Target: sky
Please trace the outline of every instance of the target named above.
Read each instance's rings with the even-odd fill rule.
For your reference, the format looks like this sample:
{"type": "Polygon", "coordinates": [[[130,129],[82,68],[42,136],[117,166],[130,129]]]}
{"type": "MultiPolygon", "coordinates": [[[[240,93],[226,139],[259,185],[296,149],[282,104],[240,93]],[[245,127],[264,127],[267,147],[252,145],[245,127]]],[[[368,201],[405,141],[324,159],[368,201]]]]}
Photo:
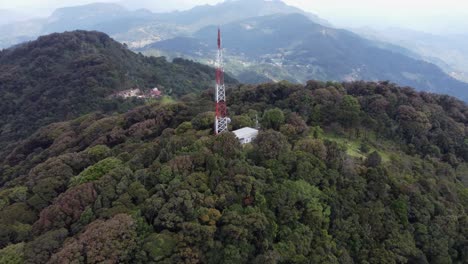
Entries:
{"type": "MultiPolygon", "coordinates": [[[[316,14],[340,27],[363,27],[368,26],[380,28],[385,27],[402,27],[431,32],[457,32],[468,31],[468,1],[464,0],[319,0],[284,0],[286,3],[316,14]]],[[[147,8],[153,11],[169,11],[177,9],[181,10],[188,9],[194,6],[204,4],[217,4],[223,0],[13,0],[0,0],[0,9],[14,9],[22,13],[48,15],[54,8],[77,5],[100,1],[101,2],[118,2],[131,8],[147,8]]]]}

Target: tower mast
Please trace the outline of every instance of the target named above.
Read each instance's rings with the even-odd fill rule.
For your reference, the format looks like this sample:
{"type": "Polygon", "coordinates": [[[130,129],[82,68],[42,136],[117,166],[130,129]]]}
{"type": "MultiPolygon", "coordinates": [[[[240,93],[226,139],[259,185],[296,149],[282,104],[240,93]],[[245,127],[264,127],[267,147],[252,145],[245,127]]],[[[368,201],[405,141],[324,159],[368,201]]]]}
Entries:
{"type": "Polygon", "coordinates": [[[218,27],[218,34],[217,43],[218,49],[216,65],[216,91],[215,95],[216,105],[215,128],[215,134],[219,134],[223,132],[228,131],[228,127],[229,119],[227,115],[226,97],[225,92],[224,76],[223,55],[221,43],[221,32],[218,27]]]}

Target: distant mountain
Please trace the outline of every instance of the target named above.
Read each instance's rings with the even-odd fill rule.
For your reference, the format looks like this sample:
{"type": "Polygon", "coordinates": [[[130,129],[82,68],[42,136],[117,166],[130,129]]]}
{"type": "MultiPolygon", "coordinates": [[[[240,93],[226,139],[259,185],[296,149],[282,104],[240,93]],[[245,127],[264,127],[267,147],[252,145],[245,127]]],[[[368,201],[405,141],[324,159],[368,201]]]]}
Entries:
{"type": "MultiPolygon", "coordinates": [[[[22,138],[41,126],[54,122],[62,121],[95,111],[110,112],[125,110],[130,106],[143,103],[137,100],[124,102],[107,99],[112,93],[136,87],[145,90],[158,86],[164,93],[175,97],[207,89],[213,84],[214,70],[207,66],[179,59],[170,64],[163,58],[147,57],[133,52],[103,33],[83,31],[75,31],[66,33],[49,35],[11,49],[0,51],[0,98],[4,103],[0,104],[0,143],[22,138]]],[[[231,83],[237,82],[227,75],[226,82],[231,83]]]]}
{"type": "Polygon", "coordinates": [[[156,15],[149,11],[144,9],[133,11],[116,4],[106,3],[96,3],[85,5],[61,8],[56,10],[51,16],[47,18],[21,22],[0,26],[0,46],[5,48],[18,43],[36,38],[41,35],[59,32],[78,30],[97,30],[111,35],[121,42],[127,43],[131,46],[141,46],[175,36],[181,33],[181,27],[160,20],[156,15]]]}
{"type": "Polygon", "coordinates": [[[125,43],[134,48],[139,48],[149,44],[179,36],[186,36],[208,25],[220,25],[252,17],[276,14],[300,13],[319,23],[328,25],[327,21],[321,19],[315,15],[285,4],[281,1],[249,0],[238,0],[236,1],[228,1],[215,5],[209,5],[199,6],[187,11],[156,14],[144,9],[133,11],[116,4],[108,3],[96,3],[85,5],[61,8],[56,10],[50,17],[0,26],[0,48],[4,48],[50,33],[77,30],[95,30],[105,32],[117,40],[125,43]]]}
{"type": "Polygon", "coordinates": [[[413,30],[398,28],[376,29],[366,28],[352,30],[372,40],[379,40],[398,45],[410,50],[424,60],[435,64],[453,77],[463,81],[468,82],[468,34],[454,34],[440,35],[427,33],[413,30]]]}
{"type": "Polygon", "coordinates": [[[44,19],[34,19],[30,20],[17,22],[10,22],[4,25],[0,25],[0,48],[7,48],[14,45],[33,39],[40,35],[40,33],[46,20],[44,19]]]}
{"type": "Polygon", "coordinates": [[[28,17],[27,15],[22,13],[15,10],[4,9],[0,9],[0,25],[7,24],[8,24],[26,19],[28,17]]]}
{"type": "MultiPolygon", "coordinates": [[[[248,71],[253,71],[269,79],[277,80],[284,79],[297,82],[303,82],[311,78],[323,80],[390,80],[401,85],[413,86],[420,90],[449,94],[468,100],[468,84],[456,80],[446,74],[435,65],[409,57],[410,51],[391,45],[365,39],[349,31],[322,26],[299,14],[289,14],[253,18],[228,24],[222,27],[227,64],[226,70],[233,72],[241,81],[247,81],[241,78],[248,71]],[[404,55],[405,51],[409,56],[404,55]]],[[[168,53],[185,54],[189,57],[198,59],[202,61],[213,57],[213,52],[216,48],[215,34],[216,28],[211,26],[200,30],[190,38],[176,38],[155,43],[145,48],[145,50],[161,50],[168,53]]]]}
{"type": "Polygon", "coordinates": [[[113,34],[117,32],[121,32],[151,20],[155,19],[154,14],[147,10],[130,11],[121,6],[116,4],[100,3],[57,9],[47,20],[46,24],[44,26],[43,33],[63,32],[63,31],[80,29],[83,30],[99,30],[104,31],[109,34],[113,34]]]}
{"type": "MultiPolygon", "coordinates": [[[[326,22],[316,16],[285,4],[281,1],[251,0],[224,1],[216,5],[199,6],[187,11],[155,14],[147,10],[139,10],[133,11],[116,4],[100,3],[58,9],[49,18],[33,20],[0,27],[0,47],[6,47],[33,39],[39,35],[78,29],[103,31],[109,34],[115,39],[131,48],[151,54],[164,55],[171,57],[186,56],[207,64],[212,63],[213,53],[215,46],[214,26],[222,25],[225,38],[227,69],[242,81],[251,83],[284,80],[303,82],[311,78],[323,80],[389,80],[399,84],[412,86],[422,90],[450,94],[466,100],[467,84],[454,80],[451,76],[463,80],[464,72],[456,69],[463,69],[464,56],[462,52],[455,52],[451,58],[459,63],[457,67],[443,56],[434,56],[429,59],[425,53],[409,46],[401,47],[398,42],[387,42],[385,38],[365,39],[349,31],[336,29],[328,26],[326,22]],[[445,73],[430,62],[444,68],[445,73]]],[[[444,54],[440,48],[431,50],[444,54]]]]}
{"type": "Polygon", "coordinates": [[[327,21],[320,18],[314,14],[306,12],[300,9],[286,4],[282,1],[278,0],[267,1],[263,0],[233,0],[222,2],[216,5],[208,5],[198,6],[186,11],[161,14],[162,19],[178,24],[186,25],[193,29],[198,29],[210,25],[222,25],[236,21],[243,20],[248,18],[278,14],[291,14],[295,13],[302,14],[306,16],[313,21],[325,25],[331,25],[327,21]]]}

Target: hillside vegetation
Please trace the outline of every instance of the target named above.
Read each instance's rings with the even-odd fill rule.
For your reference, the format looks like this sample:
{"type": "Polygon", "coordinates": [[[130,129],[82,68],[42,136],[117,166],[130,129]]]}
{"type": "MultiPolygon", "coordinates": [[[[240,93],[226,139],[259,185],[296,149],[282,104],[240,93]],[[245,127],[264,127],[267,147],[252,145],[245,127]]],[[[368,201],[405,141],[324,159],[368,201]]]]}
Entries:
{"type": "Polygon", "coordinates": [[[239,87],[229,90],[229,111],[232,118],[232,129],[254,125],[255,115],[261,117],[262,131],[252,145],[241,146],[231,132],[213,137],[212,92],[186,96],[175,102],[156,103],[139,107],[124,114],[87,114],[71,121],[52,124],[44,127],[16,146],[0,164],[0,263],[163,263],[465,263],[468,259],[468,181],[466,129],[468,109],[465,104],[451,97],[420,93],[385,82],[328,83],[311,81],[306,86],[283,83],[239,87]]]}
{"type": "MultiPolygon", "coordinates": [[[[109,100],[109,96],[119,91],[134,88],[148,90],[158,86],[164,94],[176,97],[190,93],[202,91],[212,86],[215,71],[207,66],[180,59],[168,63],[164,57],[147,57],[133,52],[103,33],[83,31],[75,31],[61,34],[54,34],[38,38],[39,39],[0,52],[0,119],[0,147],[3,147],[5,142],[13,142],[29,135],[39,127],[55,122],[67,120],[95,111],[110,113],[115,112],[124,112],[144,102],[140,100],[109,100]]],[[[226,82],[231,83],[237,82],[227,75],[226,82]]]]}

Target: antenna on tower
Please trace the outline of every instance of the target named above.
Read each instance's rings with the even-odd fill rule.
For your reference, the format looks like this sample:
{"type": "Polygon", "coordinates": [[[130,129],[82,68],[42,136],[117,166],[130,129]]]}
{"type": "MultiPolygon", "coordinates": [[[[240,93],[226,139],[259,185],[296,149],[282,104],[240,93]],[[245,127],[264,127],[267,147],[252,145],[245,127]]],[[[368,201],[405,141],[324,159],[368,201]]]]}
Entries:
{"type": "Polygon", "coordinates": [[[218,26],[218,34],[217,43],[218,49],[216,65],[216,91],[215,95],[216,105],[215,128],[215,134],[217,135],[223,132],[228,131],[228,127],[229,119],[227,115],[227,110],[225,90],[224,77],[224,72],[223,57],[221,37],[221,31],[218,26]]]}

